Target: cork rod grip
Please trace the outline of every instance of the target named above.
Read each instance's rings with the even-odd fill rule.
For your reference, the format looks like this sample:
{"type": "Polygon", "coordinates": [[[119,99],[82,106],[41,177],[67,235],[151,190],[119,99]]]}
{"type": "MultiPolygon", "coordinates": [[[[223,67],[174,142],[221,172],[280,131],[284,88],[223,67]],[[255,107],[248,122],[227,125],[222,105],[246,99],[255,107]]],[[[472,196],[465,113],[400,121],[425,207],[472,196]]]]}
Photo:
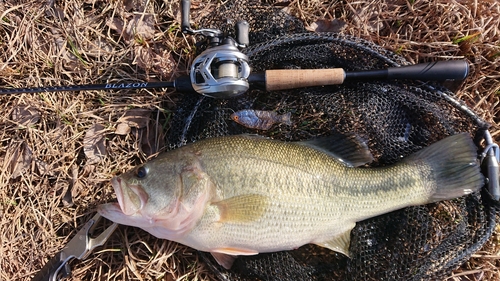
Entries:
{"type": "Polygon", "coordinates": [[[345,73],[343,69],[339,68],[332,69],[292,69],[272,70],[268,70],[265,72],[266,90],[271,91],[297,88],[315,86],[342,84],[345,78],[345,73]]]}

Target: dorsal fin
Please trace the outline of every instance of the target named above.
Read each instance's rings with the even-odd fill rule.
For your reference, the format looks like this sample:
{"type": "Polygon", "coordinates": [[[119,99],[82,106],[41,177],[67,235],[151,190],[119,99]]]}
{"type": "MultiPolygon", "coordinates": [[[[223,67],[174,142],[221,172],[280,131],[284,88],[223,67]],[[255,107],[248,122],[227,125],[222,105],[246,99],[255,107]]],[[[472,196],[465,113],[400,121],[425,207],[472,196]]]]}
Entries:
{"type": "Polygon", "coordinates": [[[360,166],[372,162],[374,159],[365,142],[358,136],[354,134],[345,134],[336,133],[336,134],[306,141],[298,142],[301,144],[327,153],[349,166],[354,167],[360,166]]]}

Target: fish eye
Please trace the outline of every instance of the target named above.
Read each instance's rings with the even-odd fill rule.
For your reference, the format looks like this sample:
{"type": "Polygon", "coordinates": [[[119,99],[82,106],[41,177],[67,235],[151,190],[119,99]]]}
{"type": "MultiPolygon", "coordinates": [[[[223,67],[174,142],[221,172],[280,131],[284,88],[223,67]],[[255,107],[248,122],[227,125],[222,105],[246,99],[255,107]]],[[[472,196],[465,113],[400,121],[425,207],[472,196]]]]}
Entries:
{"type": "Polygon", "coordinates": [[[239,118],[239,117],[235,115],[236,116],[233,116],[234,121],[235,120],[238,120],[239,118]]]}
{"type": "Polygon", "coordinates": [[[136,170],[135,175],[136,173],[137,178],[141,179],[146,177],[147,175],[148,170],[143,166],[141,167],[140,167],[136,170]]]}

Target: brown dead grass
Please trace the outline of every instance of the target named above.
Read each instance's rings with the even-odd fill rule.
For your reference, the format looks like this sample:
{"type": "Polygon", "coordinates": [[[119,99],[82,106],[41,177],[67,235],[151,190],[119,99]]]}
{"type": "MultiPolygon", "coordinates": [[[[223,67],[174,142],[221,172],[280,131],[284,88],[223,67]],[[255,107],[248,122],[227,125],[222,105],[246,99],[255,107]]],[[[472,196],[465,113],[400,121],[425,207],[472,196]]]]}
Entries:
{"type": "MultiPolygon", "coordinates": [[[[173,102],[170,97],[171,90],[157,90],[105,92],[99,91],[12,95],[0,97],[0,123],[3,129],[0,133],[0,280],[29,280],[75,233],[94,214],[96,205],[113,199],[114,195],[108,182],[112,176],[152,157],[165,147],[164,139],[173,102]]],[[[194,52],[194,38],[182,36],[179,31],[178,1],[111,1],[85,0],[55,1],[51,10],[48,1],[23,1],[7,0],[0,3],[0,87],[25,87],[129,81],[171,80],[185,72],[194,52]]],[[[308,27],[318,20],[335,20],[342,32],[364,38],[396,52],[415,63],[429,60],[466,58],[472,63],[472,73],[456,94],[492,125],[492,135],[500,143],[500,74],[500,3],[494,0],[484,1],[463,0],[433,1],[394,0],[390,1],[339,1],[295,0],[291,1],[276,1],[290,13],[302,19],[308,27]]],[[[189,248],[164,240],[154,239],[138,228],[120,227],[103,249],[85,261],[72,263],[74,280],[195,280],[210,279],[210,274],[189,248]]],[[[448,280],[500,280],[500,244],[497,233],[482,251],[478,253],[448,280]]],[[[193,1],[193,13],[199,2],[193,1]]]]}

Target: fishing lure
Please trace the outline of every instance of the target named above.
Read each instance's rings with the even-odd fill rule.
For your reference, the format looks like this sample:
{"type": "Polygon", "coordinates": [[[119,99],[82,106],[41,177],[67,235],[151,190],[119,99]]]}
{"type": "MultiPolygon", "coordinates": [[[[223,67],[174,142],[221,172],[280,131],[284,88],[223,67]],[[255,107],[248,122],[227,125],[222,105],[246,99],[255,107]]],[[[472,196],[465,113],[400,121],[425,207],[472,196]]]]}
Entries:
{"type": "Polygon", "coordinates": [[[291,112],[281,115],[273,111],[254,110],[250,109],[244,109],[231,114],[230,118],[239,124],[249,128],[263,130],[267,130],[271,128],[274,124],[278,123],[282,123],[288,125],[292,125],[291,118],[291,112]]]}

